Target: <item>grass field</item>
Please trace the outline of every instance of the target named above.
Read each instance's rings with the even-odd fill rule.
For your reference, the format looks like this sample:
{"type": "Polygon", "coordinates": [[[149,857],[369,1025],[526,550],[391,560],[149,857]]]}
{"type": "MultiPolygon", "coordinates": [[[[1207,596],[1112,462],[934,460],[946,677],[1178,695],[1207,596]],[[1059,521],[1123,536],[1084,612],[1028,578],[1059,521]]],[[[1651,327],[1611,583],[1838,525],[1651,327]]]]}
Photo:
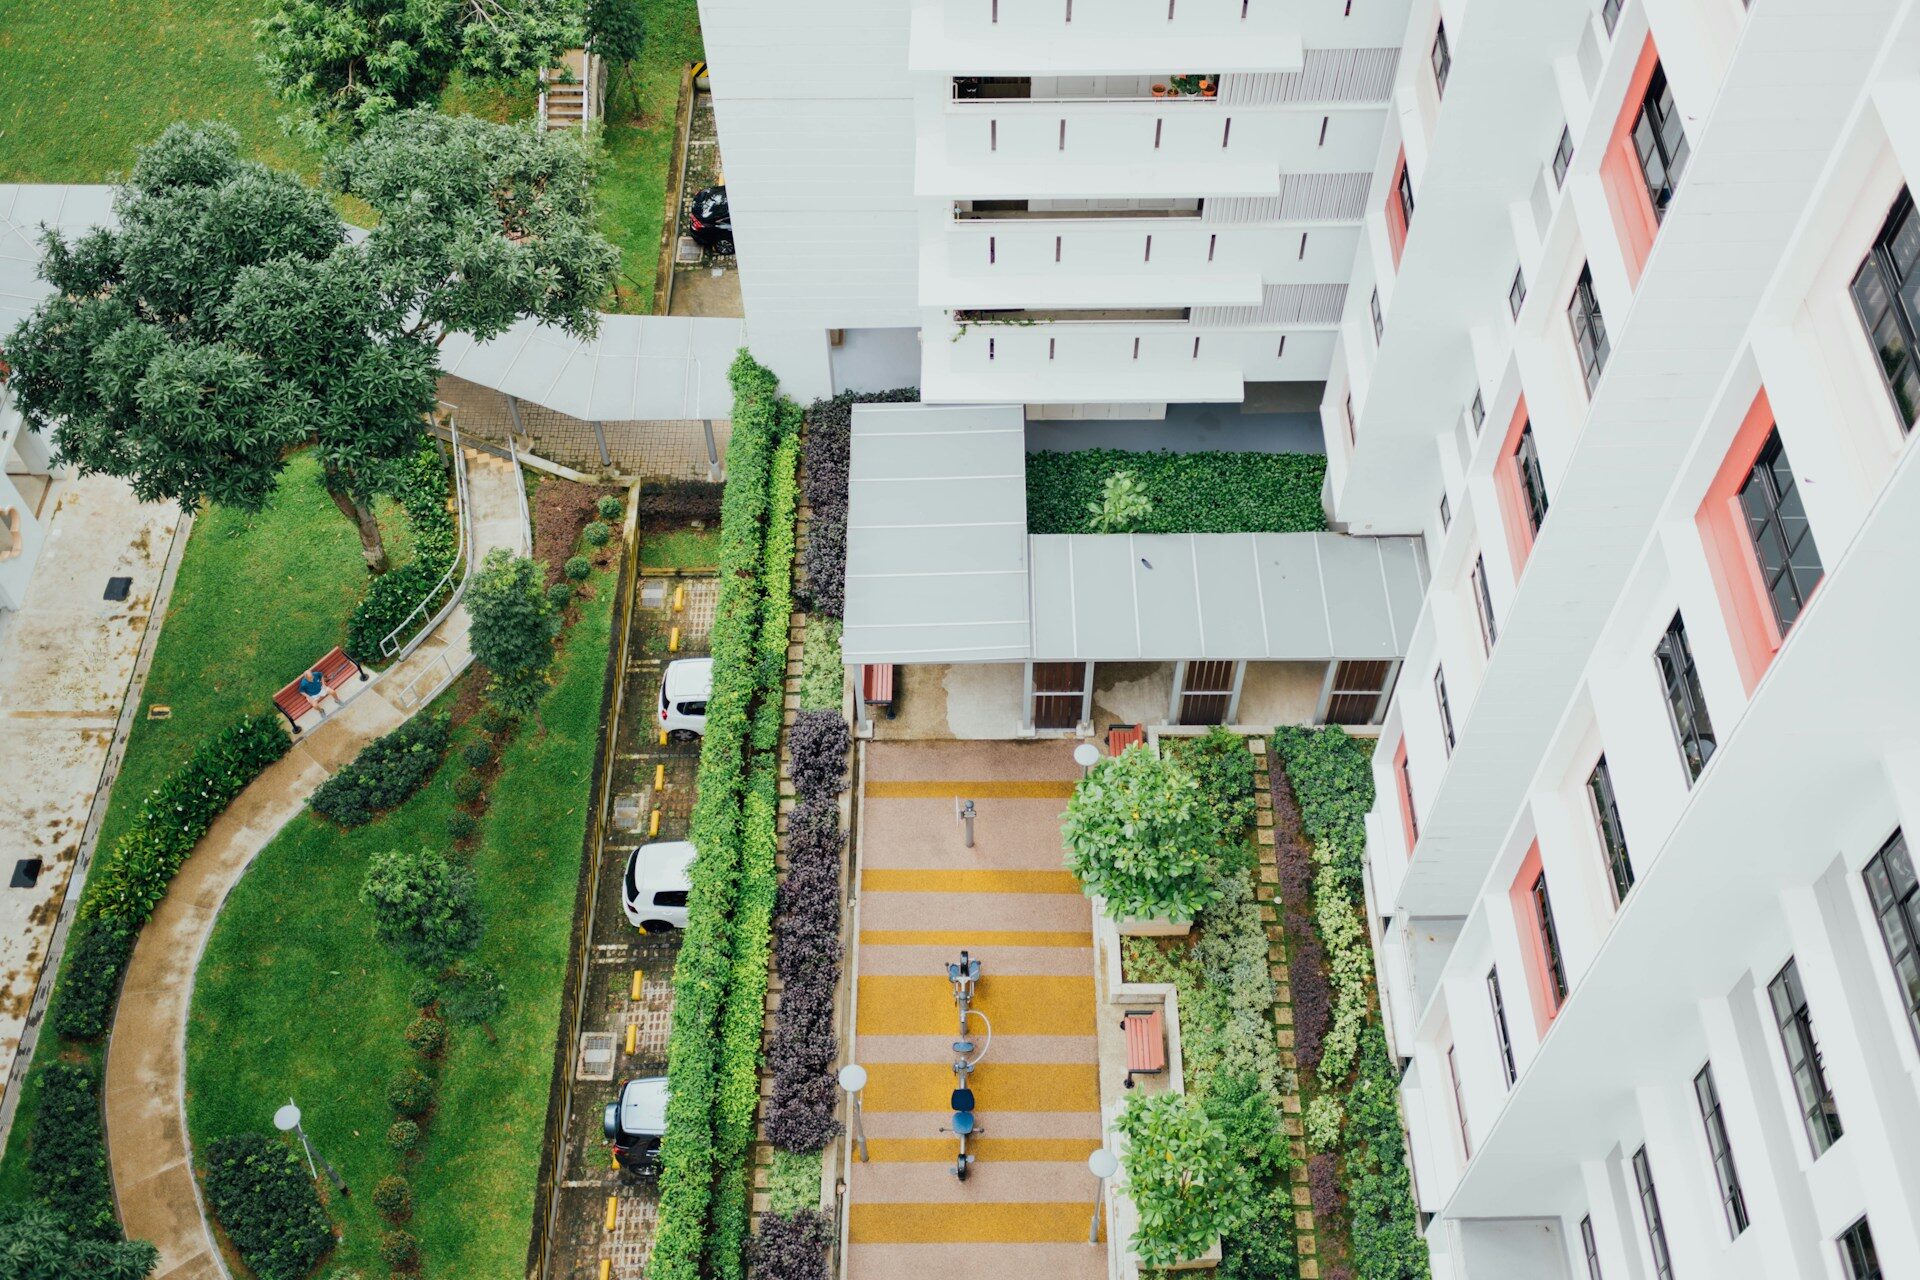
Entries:
{"type": "Polygon", "coordinates": [[[601,229],[622,251],[621,277],[616,286],[617,311],[647,313],[653,305],[655,267],[667,215],[666,206],[679,91],[686,64],[704,57],[696,0],[644,0],[647,42],[629,84],[616,73],[605,132],[606,168],[600,185],[601,229]]]}
{"type": "Polygon", "coordinates": [[[639,563],[645,568],[715,568],[719,562],[719,532],[717,528],[697,530],[691,528],[657,533],[641,533],[639,563]]]}
{"type": "MultiPolygon", "coordinates": [[[[386,1077],[413,1057],[400,1036],[411,1015],[407,991],[418,974],[375,940],[358,889],[373,852],[411,845],[446,847],[446,820],[455,803],[448,784],[464,767],[455,753],[472,732],[464,729],[437,776],[407,804],[366,827],[344,832],[306,814],[268,845],[226,904],[197,977],[188,1036],[188,1123],[196,1148],[230,1132],[267,1129],[273,1111],[291,1093],[304,1109],[306,1132],[356,1192],[332,1207],[344,1238],[324,1272],[341,1267],[384,1275],[376,1255],[381,1225],[369,1202],[373,1183],[396,1167],[383,1135],[392,1118],[383,1096],[386,1077]]],[[[592,578],[596,592],[567,636],[554,688],[542,708],[543,732],[529,722],[505,750],[473,861],[488,929],[475,960],[495,968],[507,987],[506,1011],[490,1029],[454,1028],[442,1069],[439,1107],[412,1178],[416,1203],[413,1221],[428,1276],[509,1276],[521,1271],[528,1242],[580,859],[583,849],[615,590],[611,573],[592,578]]]]}

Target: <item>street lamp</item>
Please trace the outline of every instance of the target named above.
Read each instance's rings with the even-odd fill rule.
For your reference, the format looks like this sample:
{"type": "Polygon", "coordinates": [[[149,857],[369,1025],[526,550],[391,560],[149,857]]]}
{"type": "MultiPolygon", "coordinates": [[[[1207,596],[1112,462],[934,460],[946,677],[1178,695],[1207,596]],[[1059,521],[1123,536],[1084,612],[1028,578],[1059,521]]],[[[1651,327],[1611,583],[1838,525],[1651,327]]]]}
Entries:
{"type": "Polygon", "coordinates": [[[868,1074],[865,1068],[855,1063],[848,1063],[838,1071],[838,1083],[850,1095],[855,1135],[859,1157],[862,1162],[869,1162],[867,1145],[863,1130],[860,1093],[868,1081],[868,1074]]]}
{"type": "Polygon", "coordinates": [[[1096,1179],[1096,1193],[1089,1235],[1089,1245],[1099,1244],[1099,1228],[1104,1183],[1118,1171],[1119,1163],[1113,1152],[1103,1145],[1090,1153],[1087,1161],[1088,1169],[1096,1179]]]}
{"type": "Polygon", "coordinates": [[[964,846],[969,849],[974,848],[974,821],[977,815],[974,801],[970,799],[956,802],[958,819],[964,824],[964,846]]]}
{"type": "Polygon", "coordinates": [[[1093,742],[1083,742],[1076,746],[1073,752],[1073,757],[1076,763],[1082,767],[1083,774],[1091,769],[1102,758],[1098,747],[1093,742]]]}
{"type": "MultiPolygon", "coordinates": [[[[291,1097],[287,1104],[276,1110],[273,1120],[276,1129],[283,1133],[292,1132],[299,1138],[309,1161],[310,1175],[317,1181],[318,1175],[315,1165],[315,1154],[301,1126],[302,1113],[291,1097]]],[[[350,1197],[350,1192],[344,1180],[324,1158],[319,1158],[319,1165],[326,1168],[330,1179],[343,1198],[350,1197]]]]}

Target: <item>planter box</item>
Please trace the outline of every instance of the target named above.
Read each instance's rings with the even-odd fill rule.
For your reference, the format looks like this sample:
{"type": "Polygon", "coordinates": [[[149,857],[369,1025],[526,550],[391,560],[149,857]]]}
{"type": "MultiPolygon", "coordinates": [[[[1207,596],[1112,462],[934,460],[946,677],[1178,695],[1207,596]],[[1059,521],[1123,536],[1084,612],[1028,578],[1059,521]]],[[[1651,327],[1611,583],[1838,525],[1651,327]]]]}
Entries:
{"type": "Polygon", "coordinates": [[[1114,921],[1117,932],[1123,936],[1160,937],[1185,936],[1192,930],[1192,918],[1147,916],[1143,917],[1116,917],[1114,921]]]}

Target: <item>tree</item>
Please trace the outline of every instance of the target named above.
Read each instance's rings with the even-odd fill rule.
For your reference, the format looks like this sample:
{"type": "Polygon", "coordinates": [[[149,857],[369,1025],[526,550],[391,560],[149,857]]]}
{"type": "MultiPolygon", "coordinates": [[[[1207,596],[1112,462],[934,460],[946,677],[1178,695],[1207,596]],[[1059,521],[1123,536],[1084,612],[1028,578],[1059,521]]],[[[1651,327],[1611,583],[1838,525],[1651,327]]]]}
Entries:
{"type": "Polygon", "coordinates": [[[588,0],[586,16],[587,47],[594,53],[621,68],[623,83],[632,84],[632,63],[639,55],[645,42],[645,23],[641,0],[588,0]]]}
{"type": "Polygon", "coordinates": [[[1075,787],[1062,825],[1069,869],[1078,877],[1086,893],[1107,898],[1107,912],[1115,918],[1149,916],[1189,919],[1218,896],[1208,873],[1216,845],[1216,828],[1206,809],[1198,780],[1173,760],[1138,745],[1096,764],[1075,787]]]}
{"type": "Polygon", "coordinates": [[[466,594],[474,655],[493,675],[488,694],[503,709],[514,715],[525,715],[537,705],[544,690],[560,624],[543,588],[543,571],[532,559],[514,556],[503,547],[489,551],[466,594]]]}
{"type": "Polygon", "coordinates": [[[467,867],[455,865],[435,850],[379,852],[371,858],[360,897],[373,910],[376,935],[412,963],[435,971],[474,949],[481,937],[482,923],[473,874],[467,867]]]}
{"type": "Polygon", "coordinates": [[[1154,505],[1131,470],[1119,470],[1108,476],[1103,484],[1100,498],[1087,504],[1091,524],[1096,532],[1106,533],[1134,532],[1153,511],[1154,505]]]}
{"type": "Polygon", "coordinates": [[[1193,1094],[1164,1093],[1133,1096],[1116,1120],[1116,1129],[1128,1140],[1123,1162],[1127,1192],[1137,1211],[1140,1222],[1129,1245],[1144,1268],[1165,1268],[1197,1257],[1211,1247],[1216,1237],[1250,1208],[1251,1181],[1234,1162],[1222,1132],[1193,1094]]]}
{"type": "Polygon", "coordinates": [[[579,0],[282,0],[276,11],[255,23],[255,37],[262,44],[261,65],[277,93],[295,108],[285,123],[312,143],[355,135],[395,111],[435,102],[457,70],[486,82],[521,80],[552,64],[560,51],[581,44],[585,31],[579,0]]]}
{"type": "Polygon", "coordinates": [[[157,1249],[143,1241],[107,1241],[75,1237],[52,1210],[38,1203],[0,1205],[0,1280],[66,1280],[83,1275],[91,1280],[147,1280],[158,1261],[157,1249]]]}

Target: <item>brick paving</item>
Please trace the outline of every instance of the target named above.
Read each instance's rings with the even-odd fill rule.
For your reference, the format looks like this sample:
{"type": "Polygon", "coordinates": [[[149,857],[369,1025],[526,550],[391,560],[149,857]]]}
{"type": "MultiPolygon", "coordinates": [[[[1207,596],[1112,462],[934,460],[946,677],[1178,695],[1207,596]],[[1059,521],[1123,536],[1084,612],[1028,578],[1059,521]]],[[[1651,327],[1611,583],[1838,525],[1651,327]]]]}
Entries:
{"type": "MultiPolygon", "coordinates": [[[[598,424],[565,415],[525,400],[510,401],[503,393],[447,374],[439,380],[439,399],[455,408],[461,435],[503,449],[510,431],[520,447],[546,460],[593,475],[610,474],[626,479],[703,480],[713,478],[707,443],[708,425],[700,421],[605,421],[598,424]]],[[[711,422],[715,451],[723,467],[731,428],[727,421],[711,422]]]]}

